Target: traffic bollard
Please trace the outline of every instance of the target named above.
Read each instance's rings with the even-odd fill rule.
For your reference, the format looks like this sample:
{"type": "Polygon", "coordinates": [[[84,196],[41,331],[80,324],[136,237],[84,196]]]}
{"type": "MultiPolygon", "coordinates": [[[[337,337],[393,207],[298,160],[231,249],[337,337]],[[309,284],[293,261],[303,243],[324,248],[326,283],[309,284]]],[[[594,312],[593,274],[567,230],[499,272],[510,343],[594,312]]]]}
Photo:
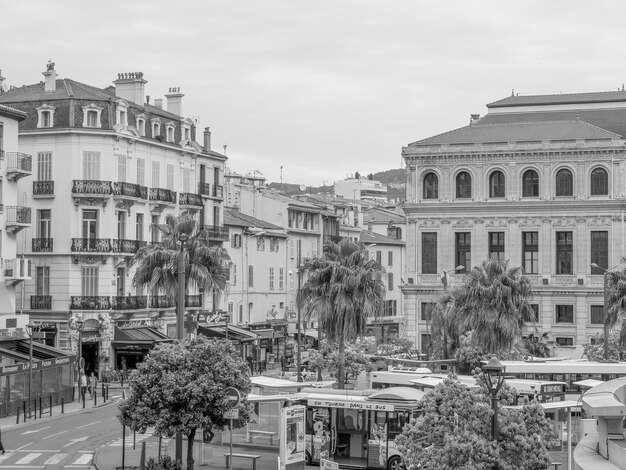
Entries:
{"type": "Polygon", "coordinates": [[[136,432],[137,431],[133,430],[133,450],[137,449],[136,448],[136,432]]]}
{"type": "Polygon", "coordinates": [[[20,411],[20,407],[18,406],[17,410],[16,419],[16,424],[19,424],[20,411]]]}
{"type": "Polygon", "coordinates": [[[36,421],[37,417],[37,403],[36,399],[33,400],[34,404],[34,418],[36,421]]]}
{"type": "Polygon", "coordinates": [[[51,418],[52,415],[52,395],[50,395],[49,398],[49,414],[51,418]]]}
{"type": "Polygon", "coordinates": [[[94,389],[94,406],[97,406],[97,389],[94,389]]]}
{"type": "Polygon", "coordinates": [[[103,399],[103,402],[106,402],[105,387],[104,383],[102,383],[101,388],[102,395],[103,399]]]}
{"type": "Polygon", "coordinates": [[[62,397],[61,400],[61,414],[64,414],[64,397],[62,397]]]}
{"type": "Polygon", "coordinates": [[[39,417],[41,420],[42,416],[43,407],[42,404],[42,398],[40,395],[39,400],[39,417]]]}
{"type": "Polygon", "coordinates": [[[83,395],[82,391],[81,389],[83,409],[85,408],[86,393],[84,394],[83,395]]]}

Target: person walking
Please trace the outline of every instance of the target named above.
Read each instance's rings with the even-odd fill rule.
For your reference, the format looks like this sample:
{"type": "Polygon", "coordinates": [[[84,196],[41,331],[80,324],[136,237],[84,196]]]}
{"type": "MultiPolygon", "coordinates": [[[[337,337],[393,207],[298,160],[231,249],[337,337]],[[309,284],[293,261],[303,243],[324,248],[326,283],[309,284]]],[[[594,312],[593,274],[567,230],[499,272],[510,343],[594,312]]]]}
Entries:
{"type": "Polygon", "coordinates": [[[0,430],[0,452],[1,454],[5,454],[5,450],[2,442],[1,433],[1,428],[0,430]]]}
{"type": "Polygon", "coordinates": [[[81,368],[80,373],[80,383],[81,399],[85,400],[84,399],[87,391],[88,383],[87,377],[85,374],[85,370],[81,368]]]}
{"type": "Polygon", "coordinates": [[[91,372],[91,374],[89,378],[89,388],[90,396],[92,399],[95,393],[96,393],[97,387],[97,377],[96,377],[94,372],[91,372]]]}

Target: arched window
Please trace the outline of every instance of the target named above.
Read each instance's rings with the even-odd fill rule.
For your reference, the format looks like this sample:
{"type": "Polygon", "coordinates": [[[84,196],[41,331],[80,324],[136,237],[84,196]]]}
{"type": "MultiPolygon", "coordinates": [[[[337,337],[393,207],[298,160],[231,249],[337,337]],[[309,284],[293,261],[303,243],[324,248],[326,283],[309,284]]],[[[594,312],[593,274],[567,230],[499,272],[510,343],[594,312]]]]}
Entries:
{"type": "Polygon", "coordinates": [[[557,172],[556,177],[556,196],[573,196],[573,177],[571,171],[567,169],[562,169],[557,172]]]}
{"type": "Polygon", "coordinates": [[[423,199],[438,199],[438,178],[436,174],[432,172],[427,174],[424,178],[423,187],[423,199]]]}
{"type": "Polygon", "coordinates": [[[489,197],[496,198],[501,198],[505,197],[505,177],[502,171],[495,171],[490,174],[489,180],[489,197]]]}
{"type": "Polygon", "coordinates": [[[471,175],[467,172],[462,172],[457,175],[456,180],[456,198],[471,198],[471,175]]]}
{"type": "Polygon", "coordinates": [[[591,195],[608,195],[608,174],[605,169],[601,168],[595,168],[591,173],[591,195]]]}
{"type": "Polygon", "coordinates": [[[534,170],[528,170],[523,174],[522,181],[522,197],[539,197],[539,180],[538,173],[534,170]]]}

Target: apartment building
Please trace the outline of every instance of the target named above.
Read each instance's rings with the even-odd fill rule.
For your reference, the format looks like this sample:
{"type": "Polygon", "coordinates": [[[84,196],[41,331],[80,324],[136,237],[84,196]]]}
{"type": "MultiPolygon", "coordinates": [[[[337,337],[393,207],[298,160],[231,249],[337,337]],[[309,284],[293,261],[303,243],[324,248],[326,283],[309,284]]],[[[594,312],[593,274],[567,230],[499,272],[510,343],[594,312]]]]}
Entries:
{"type": "Polygon", "coordinates": [[[551,331],[560,346],[583,345],[603,329],[603,272],[617,264],[626,253],[626,149],[626,92],[621,91],[552,95],[512,96],[487,105],[488,112],[483,118],[473,114],[468,126],[411,143],[402,150],[407,169],[407,202],[404,207],[407,217],[407,283],[403,285],[405,315],[416,325],[414,339],[426,352],[428,348],[431,307],[443,291],[442,274],[451,286],[460,283],[464,272],[488,258],[502,259],[521,267],[532,282],[534,293],[535,324],[541,331],[551,331]]]}
{"type": "Polygon", "coordinates": [[[371,201],[379,203],[387,202],[387,186],[379,181],[376,181],[364,178],[356,177],[358,178],[347,178],[343,180],[336,181],[334,184],[334,192],[336,196],[355,201],[371,201]]]}
{"type": "MultiPolygon", "coordinates": [[[[18,233],[18,244],[23,255],[33,261],[33,279],[22,283],[18,296],[18,308],[29,314],[45,333],[47,343],[63,348],[77,349],[79,337],[87,368],[97,372],[104,368],[128,366],[141,359],[155,340],[176,335],[174,305],[158,292],[146,292],[132,286],[133,256],[146,243],[159,241],[159,232],[153,227],[163,222],[168,214],[190,213],[207,229],[213,243],[220,244],[229,237],[223,226],[223,180],[225,156],[211,150],[209,129],[204,130],[202,146],[196,142],[196,122],[183,116],[183,95],[178,87],[170,88],[164,100],[146,97],[146,81],[141,72],[121,73],[110,87],[100,88],[71,79],[59,79],[52,62],[43,73],[44,82],[10,89],[0,95],[0,104],[13,106],[27,115],[19,127],[19,148],[28,158],[28,174],[19,180],[17,193],[32,213],[32,225],[28,224],[18,233]],[[82,319],[82,333],[69,327],[82,319]]],[[[186,305],[190,311],[215,308],[212,293],[189,293],[186,305]]]]}

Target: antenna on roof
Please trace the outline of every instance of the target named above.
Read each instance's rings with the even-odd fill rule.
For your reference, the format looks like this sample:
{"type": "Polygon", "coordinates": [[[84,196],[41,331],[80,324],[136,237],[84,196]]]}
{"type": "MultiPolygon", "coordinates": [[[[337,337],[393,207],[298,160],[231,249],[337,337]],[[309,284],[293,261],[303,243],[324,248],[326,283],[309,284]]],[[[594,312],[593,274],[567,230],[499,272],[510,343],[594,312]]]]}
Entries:
{"type": "Polygon", "coordinates": [[[511,96],[515,96],[514,88],[513,90],[512,88],[511,96]]]}

